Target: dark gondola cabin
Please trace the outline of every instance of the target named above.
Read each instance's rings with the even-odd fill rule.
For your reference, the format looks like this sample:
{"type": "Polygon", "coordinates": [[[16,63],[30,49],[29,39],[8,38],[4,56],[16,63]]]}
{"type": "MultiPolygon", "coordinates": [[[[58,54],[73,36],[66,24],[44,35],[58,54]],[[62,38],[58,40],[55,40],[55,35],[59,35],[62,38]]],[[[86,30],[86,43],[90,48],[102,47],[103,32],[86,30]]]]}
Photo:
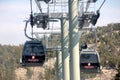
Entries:
{"type": "Polygon", "coordinates": [[[44,64],[45,60],[45,48],[42,43],[42,42],[36,40],[32,40],[30,41],[26,41],[26,43],[24,45],[22,54],[22,58],[21,62],[22,66],[42,66],[44,64]]]}
{"type": "Polygon", "coordinates": [[[86,49],[85,50],[83,49],[80,53],[80,71],[84,73],[100,73],[101,69],[99,68],[101,68],[100,64],[100,60],[98,52],[94,50],[86,49]]]}

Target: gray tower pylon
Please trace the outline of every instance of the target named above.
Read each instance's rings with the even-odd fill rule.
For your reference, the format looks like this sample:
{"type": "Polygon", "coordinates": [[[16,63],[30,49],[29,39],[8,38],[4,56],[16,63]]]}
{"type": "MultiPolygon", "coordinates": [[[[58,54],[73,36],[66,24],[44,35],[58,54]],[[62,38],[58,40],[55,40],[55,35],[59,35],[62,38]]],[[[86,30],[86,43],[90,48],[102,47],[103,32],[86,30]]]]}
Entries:
{"type": "Polygon", "coordinates": [[[69,39],[70,37],[69,41],[70,39],[69,43],[70,47],[69,46],[70,58],[70,80],[80,80],[80,68],[79,64],[80,66],[79,59],[79,39],[78,24],[78,0],[68,0],[69,2],[68,1],[69,5],[69,39]]]}
{"type": "Polygon", "coordinates": [[[63,76],[63,80],[70,80],[70,76],[69,65],[69,23],[67,22],[69,22],[66,18],[62,17],[61,20],[61,39],[62,53],[62,70],[63,76]]]}
{"type": "Polygon", "coordinates": [[[62,73],[62,54],[61,50],[57,50],[56,52],[56,56],[57,68],[57,80],[63,80],[62,73]]]}

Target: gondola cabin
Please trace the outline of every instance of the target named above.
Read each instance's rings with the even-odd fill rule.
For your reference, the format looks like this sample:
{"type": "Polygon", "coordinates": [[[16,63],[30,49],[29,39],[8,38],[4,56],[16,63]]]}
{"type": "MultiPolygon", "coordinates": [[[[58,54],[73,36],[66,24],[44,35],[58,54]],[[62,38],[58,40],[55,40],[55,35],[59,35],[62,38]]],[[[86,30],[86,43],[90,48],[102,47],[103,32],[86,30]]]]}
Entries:
{"type": "Polygon", "coordinates": [[[22,54],[22,58],[20,62],[22,65],[23,66],[42,66],[44,64],[45,60],[45,48],[42,43],[42,42],[36,40],[32,40],[30,41],[26,41],[26,43],[24,45],[22,54]]]}
{"type": "Polygon", "coordinates": [[[84,73],[99,73],[101,71],[100,60],[98,52],[94,50],[87,49],[83,49],[80,53],[80,71],[84,73]]]}

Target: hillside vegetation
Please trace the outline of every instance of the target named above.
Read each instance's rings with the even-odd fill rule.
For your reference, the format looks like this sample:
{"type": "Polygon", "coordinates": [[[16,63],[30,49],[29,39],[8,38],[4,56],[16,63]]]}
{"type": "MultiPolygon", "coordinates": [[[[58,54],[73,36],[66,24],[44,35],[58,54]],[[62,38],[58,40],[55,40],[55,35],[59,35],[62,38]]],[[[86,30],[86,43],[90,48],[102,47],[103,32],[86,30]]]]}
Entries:
{"type": "MultiPolygon", "coordinates": [[[[120,67],[117,65],[120,64],[120,23],[115,23],[117,24],[110,24],[106,26],[100,27],[97,28],[97,32],[98,40],[96,49],[97,49],[100,55],[102,66],[109,68],[113,68],[115,69],[117,68],[119,74],[120,70],[120,67]]],[[[16,77],[15,71],[19,66],[19,59],[21,58],[22,50],[23,45],[16,46],[10,45],[0,45],[0,80],[17,80],[16,77]]],[[[93,33],[89,33],[91,34],[88,34],[82,38],[80,42],[82,43],[83,42],[87,40],[87,43],[90,44],[95,42],[94,34],[93,33]]],[[[52,69],[49,69],[49,68],[45,70],[45,79],[48,80],[49,78],[48,73],[51,71],[53,75],[52,76],[52,77],[55,76],[55,69],[50,70],[52,69]]],[[[28,68],[26,68],[27,70],[27,74],[25,75],[30,76],[34,75],[33,74],[32,71],[28,68]]],[[[116,80],[120,80],[120,79],[118,79],[120,76],[120,75],[115,75],[117,76],[116,80]]],[[[48,57],[52,57],[49,53],[48,57]]],[[[50,44],[53,43],[49,41],[49,45],[50,44]]],[[[55,42],[54,40],[54,44],[59,42],[55,42]]],[[[26,79],[22,79],[20,80],[24,80],[26,79]]],[[[43,79],[38,79],[41,80],[43,79]]]]}
{"type": "Polygon", "coordinates": [[[3,80],[16,80],[14,79],[15,77],[14,70],[19,66],[19,64],[18,66],[20,56],[22,51],[22,45],[17,46],[5,45],[0,45],[0,79],[3,80]]]}

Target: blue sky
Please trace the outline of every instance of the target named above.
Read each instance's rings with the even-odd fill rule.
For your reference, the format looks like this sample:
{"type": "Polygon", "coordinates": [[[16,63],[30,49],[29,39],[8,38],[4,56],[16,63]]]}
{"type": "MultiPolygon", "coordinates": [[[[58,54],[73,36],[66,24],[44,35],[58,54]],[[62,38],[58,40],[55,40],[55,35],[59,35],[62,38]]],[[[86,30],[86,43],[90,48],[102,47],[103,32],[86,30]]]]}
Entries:
{"type": "MultiPolygon", "coordinates": [[[[119,6],[120,0],[106,0],[106,1],[101,10],[101,15],[99,20],[98,21],[97,25],[105,25],[109,23],[111,23],[120,22],[120,14],[119,16],[120,12],[120,4],[119,6]]],[[[99,0],[99,1],[100,1],[101,0],[99,0]]]]}
{"type": "MultiPolygon", "coordinates": [[[[30,10],[29,0],[0,0],[0,44],[9,44],[14,45],[23,44],[26,40],[26,39],[24,35],[24,27],[25,23],[23,21],[27,18],[29,18],[30,10]]],[[[120,22],[120,4],[119,6],[120,0],[106,0],[106,2],[102,8],[101,11],[101,15],[98,21],[97,26],[107,25],[109,23],[113,23],[120,22]]],[[[97,8],[100,4],[102,0],[98,0],[98,1],[96,5],[96,10],[97,8]]],[[[35,5],[34,8],[35,12],[37,9],[37,8],[35,5]]]]}

